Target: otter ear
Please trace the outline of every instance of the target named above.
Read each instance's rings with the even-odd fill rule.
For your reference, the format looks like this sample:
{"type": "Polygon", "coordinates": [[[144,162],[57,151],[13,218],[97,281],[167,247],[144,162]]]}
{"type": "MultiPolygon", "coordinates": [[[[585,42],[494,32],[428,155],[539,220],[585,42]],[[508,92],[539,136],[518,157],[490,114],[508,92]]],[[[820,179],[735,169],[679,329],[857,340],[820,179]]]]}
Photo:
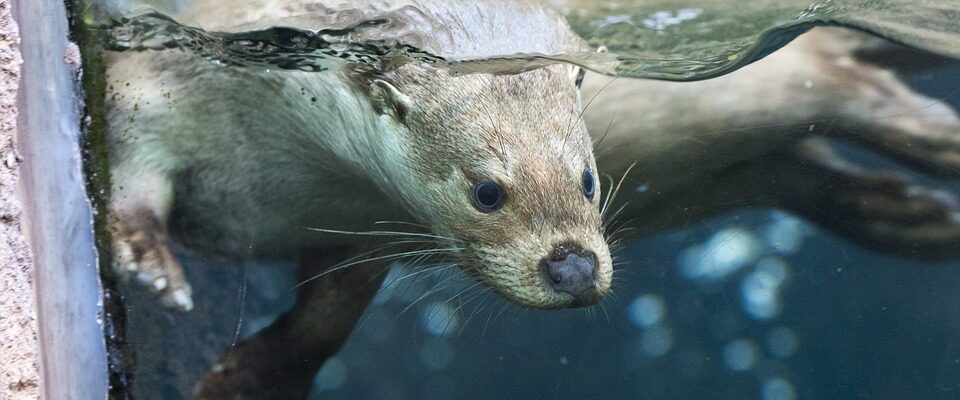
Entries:
{"type": "Polygon", "coordinates": [[[371,84],[370,91],[370,95],[373,106],[379,114],[390,114],[399,122],[403,123],[411,106],[411,99],[407,96],[399,91],[396,87],[384,80],[376,79],[371,84]]]}

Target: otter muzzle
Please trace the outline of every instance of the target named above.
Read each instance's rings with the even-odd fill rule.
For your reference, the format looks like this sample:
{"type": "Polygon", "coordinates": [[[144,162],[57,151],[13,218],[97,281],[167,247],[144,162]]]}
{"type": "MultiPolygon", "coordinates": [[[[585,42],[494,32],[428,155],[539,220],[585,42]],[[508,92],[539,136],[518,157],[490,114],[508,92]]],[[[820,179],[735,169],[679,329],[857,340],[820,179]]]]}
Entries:
{"type": "Polygon", "coordinates": [[[543,260],[541,264],[546,280],[554,290],[572,295],[575,299],[575,306],[588,305],[595,303],[598,297],[596,272],[597,266],[596,256],[591,252],[579,252],[569,251],[543,260]]]}

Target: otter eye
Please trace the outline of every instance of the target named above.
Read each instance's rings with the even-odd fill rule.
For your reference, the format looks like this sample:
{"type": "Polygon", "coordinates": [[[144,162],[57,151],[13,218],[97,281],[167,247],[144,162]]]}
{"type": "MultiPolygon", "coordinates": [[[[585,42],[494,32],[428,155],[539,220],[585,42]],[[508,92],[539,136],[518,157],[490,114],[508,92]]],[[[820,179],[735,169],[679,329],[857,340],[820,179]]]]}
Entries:
{"type": "Polygon", "coordinates": [[[477,209],[482,212],[492,212],[498,210],[502,204],[503,196],[501,187],[496,183],[492,181],[482,181],[474,185],[473,196],[474,204],[477,209]]]}
{"type": "Polygon", "coordinates": [[[590,170],[586,169],[583,173],[582,178],[583,192],[588,200],[592,200],[594,196],[595,192],[595,181],[593,176],[590,170]]]}

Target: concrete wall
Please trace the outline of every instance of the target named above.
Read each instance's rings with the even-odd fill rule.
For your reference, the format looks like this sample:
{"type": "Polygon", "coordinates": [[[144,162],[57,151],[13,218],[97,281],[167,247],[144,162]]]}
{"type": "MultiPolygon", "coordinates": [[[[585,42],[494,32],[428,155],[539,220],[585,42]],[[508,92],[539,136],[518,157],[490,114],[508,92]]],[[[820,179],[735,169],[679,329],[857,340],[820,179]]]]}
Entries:
{"type": "Polygon", "coordinates": [[[0,0],[0,400],[36,399],[39,395],[39,350],[37,324],[33,287],[32,262],[21,227],[21,208],[15,193],[19,175],[20,157],[16,150],[17,109],[16,102],[20,76],[21,59],[19,49],[20,43],[17,26],[12,17],[11,4],[6,0],[0,0]]]}

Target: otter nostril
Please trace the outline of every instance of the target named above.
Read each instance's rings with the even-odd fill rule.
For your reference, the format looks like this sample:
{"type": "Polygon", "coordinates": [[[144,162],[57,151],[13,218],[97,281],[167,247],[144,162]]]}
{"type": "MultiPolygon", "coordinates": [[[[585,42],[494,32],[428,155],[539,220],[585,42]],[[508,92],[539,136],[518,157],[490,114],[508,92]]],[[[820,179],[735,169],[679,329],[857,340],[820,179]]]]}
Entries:
{"type": "Polygon", "coordinates": [[[559,270],[559,268],[550,268],[551,263],[557,263],[552,261],[547,261],[545,265],[545,271],[551,279],[554,284],[558,284],[562,282],[562,275],[559,270]]]}
{"type": "Polygon", "coordinates": [[[541,263],[544,273],[550,278],[549,282],[556,291],[568,293],[578,298],[596,287],[596,258],[592,252],[585,252],[581,254],[569,252],[561,258],[552,255],[541,263]]]}

